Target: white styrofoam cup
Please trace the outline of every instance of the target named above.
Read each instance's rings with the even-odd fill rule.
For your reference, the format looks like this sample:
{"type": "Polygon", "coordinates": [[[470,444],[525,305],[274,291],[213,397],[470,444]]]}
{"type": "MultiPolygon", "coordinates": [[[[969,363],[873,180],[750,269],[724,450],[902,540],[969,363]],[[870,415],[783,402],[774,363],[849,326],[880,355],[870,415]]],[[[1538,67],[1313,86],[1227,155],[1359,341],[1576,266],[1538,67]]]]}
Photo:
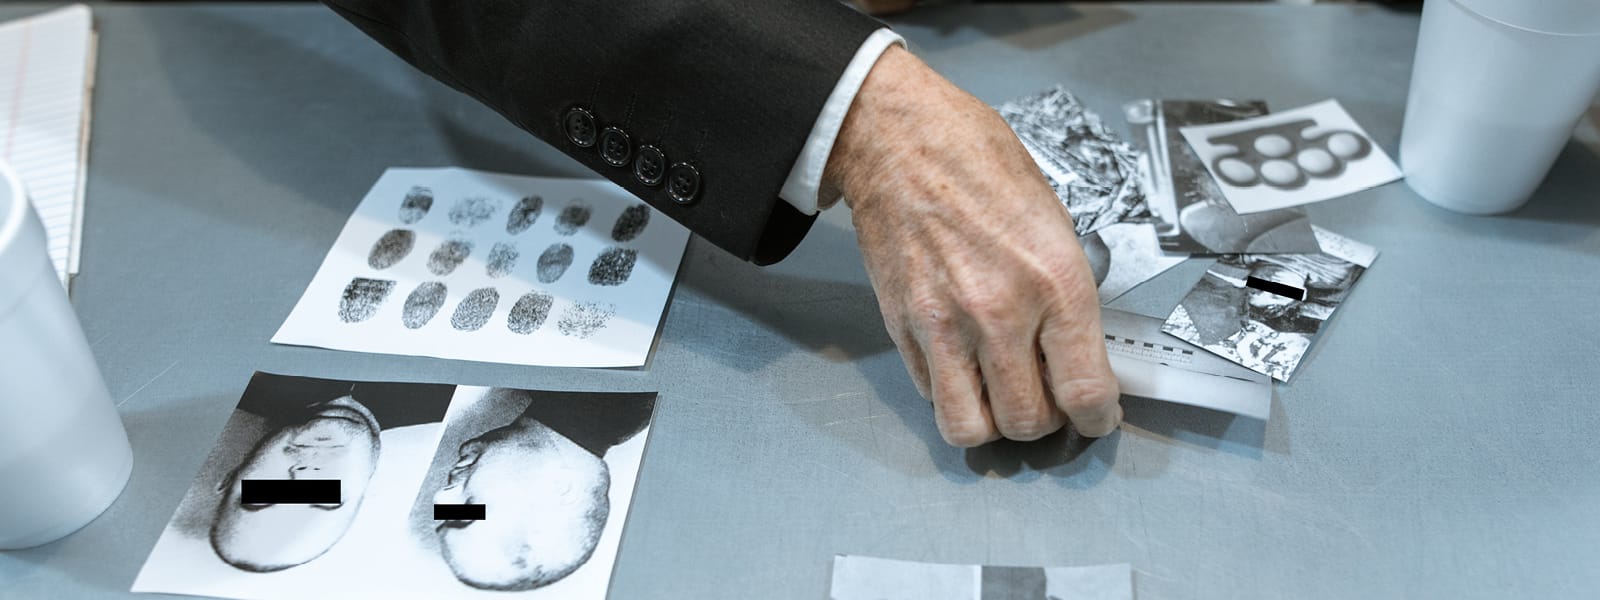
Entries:
{"type": "Polygon", "coordinates": [[[1431,203],[1465,214],[1498,214],[1521,207],[1538,187],[1600,89],[1600,0],[1426,0],[1423,10],[1400,146],[1400,161],[1409,186],[1431,203]]]}
{"type": "Polygon", "coordinates": [[[28,200],[22,182],[9,167],[0,162],[0,550],[26,548],[51,542],[78,530],[101,514],[120,494],[131,474],[132,454],[123,425],[105,385],[75,313],[49,259],[44,228],[28,200]]]}

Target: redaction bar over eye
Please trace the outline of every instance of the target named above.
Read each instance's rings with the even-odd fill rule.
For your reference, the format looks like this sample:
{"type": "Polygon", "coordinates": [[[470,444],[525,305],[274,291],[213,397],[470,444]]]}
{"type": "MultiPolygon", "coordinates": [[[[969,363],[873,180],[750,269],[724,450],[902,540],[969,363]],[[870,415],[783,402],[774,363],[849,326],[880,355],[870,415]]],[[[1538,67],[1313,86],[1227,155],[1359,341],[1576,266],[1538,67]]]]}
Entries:
{"type": "Polygon", "coordinates": [[[241,481],[240,504],[338,504],[342,502],[340,480],[267,480],[245,479],[241,481]]]}
{"type": "Polygon", "coordinates": [[[1303,301],[1307,295],[1304,289],[1284,284],[1262,279],[1252,276],[1248,276],[1246,283],[1248,287],[1292,299],[1298,301],[1303,301]]]}
{"type": "Polygon", "coordinates": [[[486,505],[482,504],[434,504],[434,520],[448,520],[455,521],[486,520],[486,505]]]}

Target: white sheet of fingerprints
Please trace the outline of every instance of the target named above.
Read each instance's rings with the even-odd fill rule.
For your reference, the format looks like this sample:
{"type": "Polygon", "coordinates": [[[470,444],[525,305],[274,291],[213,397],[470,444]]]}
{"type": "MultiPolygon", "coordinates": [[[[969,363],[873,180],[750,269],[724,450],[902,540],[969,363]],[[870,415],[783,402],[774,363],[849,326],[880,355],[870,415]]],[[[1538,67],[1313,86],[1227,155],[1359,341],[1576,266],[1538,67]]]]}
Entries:
{"type": "Polygon", "coordinates": [[[305,292],[271,342],[345,350],[539,366],[586,367],[633,367],[645,364],[690,233],[609,181],[519,176],[453,168],[390,168],[380,177],[355,210],[305,292]]]}

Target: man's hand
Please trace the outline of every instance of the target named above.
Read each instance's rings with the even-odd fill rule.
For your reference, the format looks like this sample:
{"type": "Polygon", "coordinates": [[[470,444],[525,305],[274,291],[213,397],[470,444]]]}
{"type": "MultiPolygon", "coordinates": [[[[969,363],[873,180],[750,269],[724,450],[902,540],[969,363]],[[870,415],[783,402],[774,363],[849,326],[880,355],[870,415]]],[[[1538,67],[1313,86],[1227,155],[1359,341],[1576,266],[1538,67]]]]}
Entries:
{"type": "Polygon", "coordinates": [[[998,439],[1033,440],[1057,430],[1070,420],[1082,435],[1097,437],[1110,433],[1121,420],[1118,386],[1105,355],[1095,283],[1069,216],[1011,130],[994,110],[938,75],[898,45],[884,53],[859,90],[833,148],[823,179],[825,199],[843,194],[852,210],[860,247],[889,331],[921,393],[933,402],[936,422],[944,438],[953,445],[971,447],[998,439]]]}

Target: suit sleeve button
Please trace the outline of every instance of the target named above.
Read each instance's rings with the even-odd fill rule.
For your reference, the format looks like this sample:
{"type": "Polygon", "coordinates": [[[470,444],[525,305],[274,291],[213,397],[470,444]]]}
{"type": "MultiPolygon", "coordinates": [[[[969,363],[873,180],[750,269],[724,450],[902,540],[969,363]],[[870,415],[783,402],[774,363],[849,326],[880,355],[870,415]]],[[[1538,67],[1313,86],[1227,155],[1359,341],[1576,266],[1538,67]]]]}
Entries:
{"type": "Polygon", "coordinates": [[[563,129],[570,142],[577,146],[584,148],[592,147],[596,144],[597,129],[594,117],[587,109],[575,107],[568,111],[563,118],[563,129]]]}
{"type": "Polygon", "coordinates": [[[669,169],[666,176],[668,193],[672,200],[680,204],[690,204],[696,200],[702,186],[701,175],[695,167],[687,163],[677,163],[669,169]]]}
{"type": "Polygon", "coordinates": [[[644,185],[652,187],[659,185],[663,181],[667,166],[666,159],[662,151],[652,145],[641,145],[638,150],[633,161],[633,173],[636,179],[644,185]]]}
{"type": "Polygon", "coordinates": [[[608,127],[600,134],[599,141],[601,158],[605,163],[614,167],[622,167],[628,165],[632,156],[631,142],[628,135],[617,127],[608,127]]]}

